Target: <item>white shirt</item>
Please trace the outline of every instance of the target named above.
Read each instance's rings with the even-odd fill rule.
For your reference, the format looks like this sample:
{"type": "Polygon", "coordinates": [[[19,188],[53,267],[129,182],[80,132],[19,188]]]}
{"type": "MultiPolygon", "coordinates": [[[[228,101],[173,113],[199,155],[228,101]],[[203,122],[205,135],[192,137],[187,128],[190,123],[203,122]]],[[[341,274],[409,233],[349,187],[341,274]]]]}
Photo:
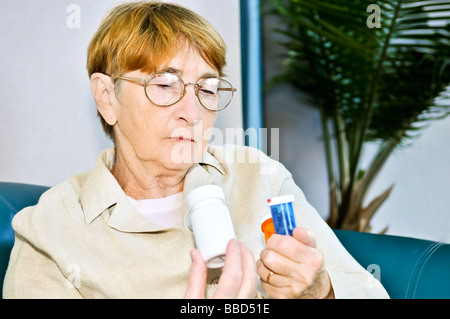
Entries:
{"type": "Polygon", "coordinates": [[[137,211],[145,217],[149,221],[159,226],[166,228],[184,227],[184,223],[182,207],[182,192],[162,198],[152,199],[137,200],[127,196],[130,201],[137,211]]]}

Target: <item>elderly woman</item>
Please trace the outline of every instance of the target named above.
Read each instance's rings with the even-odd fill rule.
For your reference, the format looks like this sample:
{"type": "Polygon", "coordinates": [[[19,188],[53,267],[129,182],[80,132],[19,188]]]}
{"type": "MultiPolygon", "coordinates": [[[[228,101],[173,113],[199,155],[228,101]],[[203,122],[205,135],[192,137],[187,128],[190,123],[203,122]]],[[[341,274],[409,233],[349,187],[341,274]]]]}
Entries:
{"type": "Polygon", "coordinates": [[[387,297],[385,291],[344,249],[322,219],[309,204],[284,167],[253,148],[208,145],[211,131],[219,111],[230,103],[235,89],[224,79],[225,45],[220,36],[207,21],[187,9],[177,5],[157,2],[125,3],[113,9],[104,20],[89,44],[87,67],[99,116],[106,134],[114,141],[115,147],[100,154],[93,170],[70,178],[43,194],[36,206],[25,209],[14,217],[15,242],[4,286],[4,297],[11,298],[212,298],[249,298],[260,297],[283,298],[348,298],[387,297]],[[209,269],[195,245],[194,235],[185,222],[187,211],[186,197],[195,187],[215,183],[223,188],[234,225],[237,239],[228,241],[224,269],[209,269]],[[265,243],[260,227],[262,217],[267,214],[266,198],[284,194],[294,194],[296,217],[300,227],[295,228],[292,236],[274,235],[265,243]],[[271,169],[264,171],[269,162],[271,169]]]}

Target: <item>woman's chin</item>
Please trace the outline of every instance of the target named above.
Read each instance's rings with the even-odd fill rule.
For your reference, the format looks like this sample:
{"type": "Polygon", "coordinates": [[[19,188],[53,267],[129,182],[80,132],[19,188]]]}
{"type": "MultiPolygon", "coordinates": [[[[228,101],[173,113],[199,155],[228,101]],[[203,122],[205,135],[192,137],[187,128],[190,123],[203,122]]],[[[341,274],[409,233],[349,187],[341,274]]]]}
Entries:
{"type": "Polygon", "coordinates": [[[181,142],[183,143],[178,143],[173,146],[170,152],[170,157],[169,161],[174,168],[183,169],[189,169],[193,165],[200,162],[203,156],[203,152],[196,147],[195,148],[195,143],[187,143],[181,142]]]}

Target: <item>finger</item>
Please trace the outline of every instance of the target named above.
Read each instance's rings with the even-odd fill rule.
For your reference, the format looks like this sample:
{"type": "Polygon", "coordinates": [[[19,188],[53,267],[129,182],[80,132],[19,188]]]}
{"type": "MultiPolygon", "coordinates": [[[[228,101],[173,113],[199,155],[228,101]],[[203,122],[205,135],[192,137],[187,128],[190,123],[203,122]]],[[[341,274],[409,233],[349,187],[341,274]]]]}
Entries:
{"type": "Polygon", "coordinates": [[[235,239],[233,239],[227,244],[225,260],[225,263],[222,274],[219,280],[218,286],[213,298],[235,298],[239,291],[241,285],[242,277],[242,270],[241,251],[238,241],[235,239]]]}
{"type": "Polygon", "coordinates": [[[203,299],[205,295],[206,282],[207,278],[207,268],[206,263],[203,258],[201,254],[197,249],[193,249],[190,253],[192,264],[191,269],[189,275],[186,291],[184,298],[189,299],[203,299]]]}
{"type": "Polygon", "coordinates": [[[267,241],[266,249],[261,252],[261,257],[263,254],[269,254],[268,258],[279,258],[274,256],[278,255],[278,254],[292,260],[296,262],[300,262],[304,261],[307,255],[312,248],[308,246],[296,239],[291,236],[283,235],[274,235],[267,241]]]}
{"type": "Polygon", "coordinates": [[[302,265],[295,262],[273,251],[266,250],[268,251],[261,253],[261,258],[258,264],[257,272],[262,282],[269,284],[273,286],[280,287],[290,285],[291,282],[296,275],[297,272],[301,271],[302,265]]]}
{"type": "Polygon", "coordinates": [[[255,259],[252,253],[245,245],[241,243],[240,246],[241,250],[242,270],[243,272],[242,281],[237,298],[242,299],[254,298],[256,294],[256,290],[258,285],[258,279],[256,271],[256,264],[255,259]]]}
{"type": "Polygon", "coordinates": [[[260,258],[257,263],[257,273],[260,278],[262,284],[264,283],[272,285],[279,285],[273,281],[273,277],[275,274],[271,269],[267,268],[261,260],[260,258]]]}
{"type": "Polygon", "coordinates": [[[289,261],[286,262],[293,264],[285,269],[292,269],[289,275],[277,273],[264,266],[262,260],[258,269],[258,273],[261,277],[261,286],[265,293],[272,298],[294,298],[303,294],[303,293],[309,286],[302,267],[289,261]],[[294,265],[294,269],[290,268],[294,265]]]}
{"type": "Polygon", "coordinates": [[[295,227],[292,234],[294,238],[306,245],[310,247],[316,248],[316,241],[315,237],[313,233],[305,229],[300,227],[295,227]]]}

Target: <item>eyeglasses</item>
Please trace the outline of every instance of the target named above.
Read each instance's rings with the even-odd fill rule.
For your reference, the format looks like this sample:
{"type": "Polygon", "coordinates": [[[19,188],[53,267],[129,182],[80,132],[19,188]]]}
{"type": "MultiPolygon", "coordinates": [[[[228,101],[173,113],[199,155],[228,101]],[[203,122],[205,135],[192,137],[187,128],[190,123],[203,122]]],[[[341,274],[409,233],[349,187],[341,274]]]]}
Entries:
{"type": "Polygon", "coordinates": [[[182,99],[186,93],[186,86],[190,84],[194,85],[195,93],[201,105],[206,109],[212,111],[219,111],[225,109],[230,103],[236,90],[229,82],[223,79],[214,77],[201,79],[195,83],[185,83],[178,75],[171,73],[157,73],[151,75],[146,79],[127,77],[118,77],[118,79],[126,80],[143,86],[147,97],[152,103],[158,106],[165,107],[173,105],[182,99]]]}

